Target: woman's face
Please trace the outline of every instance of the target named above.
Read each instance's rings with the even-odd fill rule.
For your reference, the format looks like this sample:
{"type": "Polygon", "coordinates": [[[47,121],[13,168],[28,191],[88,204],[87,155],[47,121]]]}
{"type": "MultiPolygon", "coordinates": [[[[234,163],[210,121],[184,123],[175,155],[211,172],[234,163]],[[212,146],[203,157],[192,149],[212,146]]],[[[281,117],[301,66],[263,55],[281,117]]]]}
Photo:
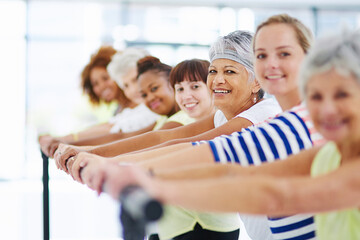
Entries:
{"type": "Polygon", "coordinates": [[[169,83],[168,79],[164,74],[151,71],[149,71],[140,75],[138,79],[141,91],[142,98],[144,99],[145,103],[149,109],[158,114],[163,115],[168,115],[172,114],[172,112],[176,105],[174,93],[174,90],[169,83]]]}
{"type": "Polygon", "coordinates": [[[119,91],[119,88],[115,81],[112,80],[109,75],[105,68],[101,67],[96,67],[91,70],[90,75],[90,80],[94,93],[96,94],[98,98],[105,101],[106,102],[110,102],[116,99],[117,96],[119,91]]]}
{"type": "Polygon", "coordinates": [[[254,64],[256,78],[257,78],[262,88],[267,92],[273,95],[277,96],[285,95],[298,88],[298,70],[305,55],[304,51],[298,43],[295,32],[292,27],[285,24],[272,24],[261,28],[257,34],[255,41],[254,53],[255,57],[254,64]]]}
{"type": "Polygon", "coordinates": [[[238,110],[252,101],[252,92],[256,81],[249,81],[249,75],[247,71],[244,66],[239,63],[232,60],[226,59],[216,59],[210,64],[207,82],[208,87],[210,90],[214,99],[214,103],[216,107],[217,107],[225,113],[225,111],[231,112],[233,114],[238,114],[238,110]]]}
{"type": "Polygon", "coordinates": [[[137,104],[139,104],[143,102],[143,100],[141,96],[140,89],[137,78],[137,71],[135,66],[134,68],[130,69],[126,74],[121,77],[120,81],[122,81],[124,94],[125,94],[128,99],[137,104]]]}
{"type": "Polygon", "coordinates": [[[200,119],[206,117],[212,112],[213,108],[213,102],[206,84],[202,81],[190,81],[186,79],[183,81],[175,84],[175,99],[181,110],[185,111],[189,116],[196,119],[200,119]]]}
{"type": "Polygon", "coordinates": [[[314,126],[326,139],[337,142],[350,141],[353,139],[360,139],[360,85],[352,75],[346,76],[338,73],[336,70],[332,69],[332,70],[322,73],[314,75],[309,81],[306,87],[306,100],[309,112],[313,120],[314,126]]]}

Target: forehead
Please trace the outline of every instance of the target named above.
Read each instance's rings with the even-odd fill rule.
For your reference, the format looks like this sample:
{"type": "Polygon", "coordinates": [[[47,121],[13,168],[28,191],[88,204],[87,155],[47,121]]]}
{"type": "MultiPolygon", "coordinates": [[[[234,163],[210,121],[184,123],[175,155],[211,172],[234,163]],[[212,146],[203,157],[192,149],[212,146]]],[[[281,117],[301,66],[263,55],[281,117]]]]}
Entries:
{"type": "Polygon", "coordinates": [[[162,84],[166,82],[167,80],[165,76],[163,74],[151,71],[149,71],[144,73],[139,76],[138,81],[140,85],[142,88],[146,88],[150,87],[155,84],[162,84]]]}
{"type": "Polygon", "coordinates": [[[220,68],[229,67],[242,68],[246,68],[243,65],[235,61],[228,59],[222,58],[218,58],[220,59],[216,59],[211,62],[210,67],[220,68]]]}
{"type": "Polygon", "coordinates": [[[277,24],[272,24],[262,27],[258,32],[256,36],[255,43],[255,50],[261,48],[265,49],[278,46],[285,45],[295,46],[296,45],[300,46],[297,40],[296,34],[293,28],[287,24],[279,23],[275,23],[277,24]]]}
{"type": "Polygon", "coordinates": [[[90,77],[96,77],[100,75],[106,74],[106,75],[108,74],[105,68],[103,67],[95,67],[91,69],[90,73],[90,77]]]}
{"type": "Polygon", "coordinates": [[[125,73],[122,77],[122,81],[124,82],[128,82],[132,81],[135,77],[136,79],[137,73],[136,67],[134,67],[132,68],[125,73]]]}
{"type": "MultiPolygon", "coordinates": [[[[311,91],[313,90],[320,91],[326,93],[330,93],[339,89],[347,89],[351,91],[356,92],[360,92],[360,85],[356,78],[352,74],[338,71],[334,69],[329,70],[325,72],[314,74],[309,80],[307,84],[306,89],[311,91]]],[[[358,93],[359,97],[360,94],[358,93]]]]}
{"type": "Polygon", "coordinates": [[[203,81],[199,80],[194,80],[194,81],[189,79],[186,77],[183,81],[175,83],[175,86],[182,86],[194,84],[196,83],[197,84],[206,84],[203,81]]]}

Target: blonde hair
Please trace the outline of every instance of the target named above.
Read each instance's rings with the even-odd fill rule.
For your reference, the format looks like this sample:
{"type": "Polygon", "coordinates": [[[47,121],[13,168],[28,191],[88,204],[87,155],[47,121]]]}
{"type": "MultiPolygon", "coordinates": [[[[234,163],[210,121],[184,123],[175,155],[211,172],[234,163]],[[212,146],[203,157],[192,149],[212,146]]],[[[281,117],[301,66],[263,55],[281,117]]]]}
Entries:
{"type": "Polygon", "coordinates": [[[253,40],[253,52],[255,49],[255,40],[260,29],[266,26],[268,26],[274,24],[285,24],[293,28],[297,39],[299,44],[305,53],[307,53],[312,43],[313,39],[313,35],[309,28],[306,27],[302,22],[297,19],[286,14],[280,14],[278,15],[274,15],[269,18],[258,26],[255,33],[253,40]]]}

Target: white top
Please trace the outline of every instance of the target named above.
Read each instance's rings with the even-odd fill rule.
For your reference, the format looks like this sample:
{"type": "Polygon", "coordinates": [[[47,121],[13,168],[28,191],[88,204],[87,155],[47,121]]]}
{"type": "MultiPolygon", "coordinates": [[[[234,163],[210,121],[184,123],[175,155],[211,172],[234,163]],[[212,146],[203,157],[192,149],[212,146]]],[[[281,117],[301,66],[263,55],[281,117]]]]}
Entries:
{"type": "MultiPolygon", "coordinates": [[[[268,98],[261,101],[254,105],[249,109],[242,112],[233,118],[240,117],[244,118],[250,121],[255,125],[259,124],[273,117],[282,112],[281,108],[277,101],[271,98],[268,98]]],[[[252,240],[272,240],[273,238],[270,230],[268,225],[268,221],[266,216],[262,216],[248,215],[241,214],[240,216],[246,229],[247,233],[252,240]]],[[[214,116],[214,126],[217,127],[222,125],[228,121],[223,113],[219,109],[214,116]]]]}
{"type": "Polygon", "coordinates": [[[274,117],[278,114],[282,112],[282,110],[280,106],[276,100],[272,98],[267,98],[257,103],[250,108],[242,112],[235,117],[241,117],[249,120],[254,125],[260,124],[261,123],[274,117]]]}
{"type": "MultiPolygon", "coordinates": [[[[308,149],[323,143],[325,140],[315,129],[305,105],[300,104],[272,119],[255,127],[251,127],[239,132],[235,132],[230,135],[224,135],[209,141],[196,142],[192,144],[208,143],[213,153],[215,161],[219,163],[236,163],[243,166],[258,165],[282,159],[286,159],[289,155],[297,153],[304,149],[308,149]]],[[[278,240],[292,239],[303,240],[315,239],[315,226],[313,217],[309,214],[300,214],[296,215],[283,217],[269,218],[268,224],[273,234],[272,237],[278,240]]],[[[250,226],[255,226],[242,217],[246,227],[248,222],[250,226]]],[[[252,236],[252,231],[249,227],[249,235],[255,239],[259,238],[252,236]]]]}
{"type": "Polygon", "coordinates": [[[109,123],[113,123],[113,127],[110,129],[110,133],[125,132],[123,133],[136,131],[147,127],[155,123],[155,122],[160,116],[153,112],[143,104],[140,104],[134,108],[126,108],[116,115],[109,120],[109,123]]]}
{"type": "MultiPolygon", "coordinates": [[[[240,117],[244,118],[250,121],[254,125],[260,124],[261,123],[269,119],[282,112],[282,110],[280,106],[276,100],[272,98],[268,98],[261,101],[254,105],[250,108],[240,113],[236,116],[233,118],[240,117]]],[[[217,110],[214,116],[214,127],[218,127],[222,125],[228,121],[225,116],[222,112],[221,110],[217,110]]]]}

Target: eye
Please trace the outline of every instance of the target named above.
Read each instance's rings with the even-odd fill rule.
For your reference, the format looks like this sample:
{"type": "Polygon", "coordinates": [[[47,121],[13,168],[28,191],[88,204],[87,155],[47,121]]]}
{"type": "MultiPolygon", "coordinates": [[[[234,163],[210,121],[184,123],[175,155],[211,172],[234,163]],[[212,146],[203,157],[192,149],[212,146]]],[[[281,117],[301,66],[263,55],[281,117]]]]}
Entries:
{"type": "Polygon", "coordinates": [[[232,70],[226,70],[225,73],[228,74],[234,74],[236,72],[232,70]]]}
{"type": "Polygon", "coordinates": [[[192,89],[196,89],[200,88],[200,85],[198,84],[194,84],[192,87],[192,89]]]}
{"type": "Polygon", "coordinates": [[[321,94],[317,93],[314,93],[310,95],[309,98],[311,101],[318,101],[322,100],[322,98],[321,94]]]}
{"type": "Polygon", "coordinates": [[[144,100],[147,96],[147,94],[145,93],[141,93],[141,96],[144,100]]]}
{"type": "Polygon", "coordinates": [[[124,89],[129,87],[129,85],[128,84],[124,84],[124,89]]]}
{"type": "Polygon", "coordinates": [[[344,91],[338,91],[337,93],[336,91],[335,97],[336,99],[340,99],[348,97],[348,93],[344,91]]]}
{"type": "Polygon", "coordinates": [[[266,54],[261,53],[255,56],[257,57],[255,58],[260,59],[264,59],[266,56],[266,54]]]}
{"type": "Polygon", "coordinates": [[[158,90],[158,86],[155,86],[151,88],[150,91],[152,92],[156,92],[158,90]]]}
{"type": "Polygon", "coordinates": [[[178,92],[180,92],[184,91],[184,88],[183,87],[178,87],[174,89],[178,92]]]}
{"type": "Polygon", "coordinates": [[[212,70],[208,70],[210,71],[207,73],[212,74],[216,73],[216,70],[210,69],[212,70]]]}
{"type": "Polygon", "coordinates": [[[290,56],[290,53],[286,52],[281,52],[280,55],[281,57],[285,57],[290,56]]]}

